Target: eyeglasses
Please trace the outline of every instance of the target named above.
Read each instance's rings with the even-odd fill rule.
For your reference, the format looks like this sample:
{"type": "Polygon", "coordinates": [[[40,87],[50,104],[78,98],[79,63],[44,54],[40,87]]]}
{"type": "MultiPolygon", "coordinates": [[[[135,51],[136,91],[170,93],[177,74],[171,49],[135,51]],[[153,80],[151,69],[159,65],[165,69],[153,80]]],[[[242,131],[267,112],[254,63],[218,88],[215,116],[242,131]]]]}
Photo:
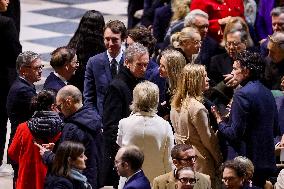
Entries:
{"type": "Polygon", "coordinates": [[[226,42],[225,45],[226,47],[230,47],[231,46],[236,47],[242,43],[240,42],[232,41],[230,42],[226,42]]]}
{"type": "Polygon", "coordinates": [[[62,106],[63,102],[61,103],[60,104],[55,106],[58,111],[61,112],[62,110],[62,106]]]}
{"type": "Polygon", "coordinates": [[[177,158],[175,159],[182,161],[180,160],[188,162],[192,162],[196,161],[197,157],[198,156],[190,156],[186,158],[177,158]]]}
{"type": "Polygon", "coordinates": [[[224,177],[226,178],[222,178],[222,182],[230,182],[238,177],[224,177]]]}
{"type": "Polygon", "coordinates": [[[42,70],[44,67],[44,65],[41,65],[33,67],[31,66],[26,66],[24,67],[30,68],[37,71],[42,70]]]}
{"type": "Polygon", "coordinates": [[[194,178],[190,178],[185,177],[177,179],[183,184],[187,184],[188,183],[192,185],[194,185],[195,184],[197,180],[194,178]]]}
{"type": "Polygon", "coordinates": [[[205,25],[193,25],[198,29],[208,29],[209,25],[207,24],[203,24],[205,25]]]}

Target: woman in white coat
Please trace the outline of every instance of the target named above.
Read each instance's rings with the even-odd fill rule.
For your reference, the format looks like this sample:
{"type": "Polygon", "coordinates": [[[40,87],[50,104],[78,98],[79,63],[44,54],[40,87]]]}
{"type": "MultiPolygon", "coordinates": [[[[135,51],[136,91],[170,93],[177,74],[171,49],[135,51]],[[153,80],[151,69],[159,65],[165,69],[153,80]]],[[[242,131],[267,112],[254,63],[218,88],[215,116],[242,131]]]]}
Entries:
{"type": "Polygon", "coordinates": [[[156,114],[159,98],[159,90],[156,84],[147,81],[140,83],[134,88],[133,93],[133,101],[131,106],[132,112],[130,116],[121,120],[120,119],[117,139],[117,143],[119,146],[134,145],[138,146],[144,153],[144,162],[142,168],[146,176],[152,184],[153,179],[158,176],[166,173],[171,171],[172,167],[171,157],[170,154],[171,150],[174,145],[174,138],[172,129],[169,123],[165,120],[156,114]]]}

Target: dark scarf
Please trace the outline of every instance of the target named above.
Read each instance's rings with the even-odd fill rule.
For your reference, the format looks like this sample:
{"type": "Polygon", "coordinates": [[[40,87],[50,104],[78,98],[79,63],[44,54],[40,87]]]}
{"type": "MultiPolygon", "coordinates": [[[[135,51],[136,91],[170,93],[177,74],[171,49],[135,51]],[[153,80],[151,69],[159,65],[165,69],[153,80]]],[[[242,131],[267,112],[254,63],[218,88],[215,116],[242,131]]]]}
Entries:
{"type": "Polygon", "coordinates": [[[62,130],[63,126],[63,122],[57,112],[49,111],[36,111],[33,116],[28,122],[28,127],[30,130],[33,136],[38,139],[46,140],[55,136],[62,130]]]}

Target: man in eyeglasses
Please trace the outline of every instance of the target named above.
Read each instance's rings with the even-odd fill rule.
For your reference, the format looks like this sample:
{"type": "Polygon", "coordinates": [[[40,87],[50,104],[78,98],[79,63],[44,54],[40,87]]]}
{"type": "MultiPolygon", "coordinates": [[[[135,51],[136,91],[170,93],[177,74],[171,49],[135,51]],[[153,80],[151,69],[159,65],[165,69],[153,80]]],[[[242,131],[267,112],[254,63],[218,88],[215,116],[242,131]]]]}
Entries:
{"type": "Polygon", "coordinates": [[[232,81],[232,77],[230,74],[232,70],[233,66],[233,61],[237,53],[241,52],[247,48],[248,37],[248,33],[244,30],[239,31],[239,30],[232,29],[226,33],[224,33],[225,45],[226,52],[222,54],[218,55],[215,56],[211,58],[209,73],[208,74],[211,81],[210,82],[211,86],[215,86],[221,82],[223,81],[227,86],[232,87],[233,85],[232,81]]]}
{"type": "Polygon", "coordinates": [[[195,174],[195,171],[190,167],[184,167],[182,168],[177,170],[175,175],[176,183],[175,182],[176,189],[194,189],[194,187],[197,181],[195,174]]]}
{"type": "Polygon", "coordinates": [[[67,82],[75,73],[79,65],[77,60],[77,56],[75,50],[67,47],[59,47],[51,53],[52,58],[51,56],[50,64],[53,68],[54,70],[55,71],[50,73],[46,80],[44,84],[43,89],[49,89],[53,90],[57,92],[63,87],[68,84],[67,82]]]}
{"type": "Polygon", "coordinates": [[[201,38],[202,43],[197,57],[195,61],[196,63],[200,64],[205,65],[207,70],[209,69],[209,65],[211,57],[212,57],[223,52],[223,50],[221,50],[220,46],[216,40],[207,35],[209,26],[208,14],[205,12],[199,9],[194,9],[196,10],[191,10],[187,15],[184,20],[184,27],[194,27],[199,31],[201,38]]]}
{"type": "Polygon", "coordinates": [[[150,183],[146,176],[141,168],[144,161],[144,155],[142,151],[136,146],[125,146],[121,148],[120,148],[117,153],[115,157],[114,164],[116,170],[119,176],[124,177],[128,178],[127,179],[123,187],[123,189],[149,189],[151,188],[150,183]]]}
{"type": "MultiPolygon", "coordinates": [[[[102,149],[102,127],[101,118],[98,114],[96,110],[89,106],[83,105],[82,98],[82,94],[78,88],[72,85],[66,85],[58,91],[56,98],[56,106],[59,111],[64,115],[64,125],[59,143],[61,143],[64,141],[72,141],[79,142],[83,144],[85,148],[85,153],[88,158],[86,161],[86,168],[83,172],[93,189],[97,189],[103,187],[101,175],[103,162],[102,149]]],[[[51,147],[46,146],[49,150],[43,148],[41,153],[43,157],[43,161],[47,164],[50,165],[53,161],[55,154],[51,151],[49,151],[51,147]]]]}
{"type": "MultiPolygon", "coordinates": [[[[31,99],[36,95],[36,91],[34,83],[41,79],[42,69],[43,65],[40,58],[38,54],[30,51],[25,51],[27,52],[20,53],[16,61],[16,68],[18,75],[16,79],[13,83],[9,91],[7,98],[7,102],[6,106],[7,108],[7,112],[11,125],[10,144],[16,132],[16,130],[19,124],[26,121],[32,117],[33,113],[30,107],[31,99]]],[[[18,165],[12,162],[11,163],[14,170],[14,184],[17,179],[18,165]]]]}
{"type": "MultiPolygon", "coordinates": [[[[194,171],[195,167],[195,163],[197,156],[195,151],[191,145],[185,144],[179,144],[175,146],[174,146],[172,150],[171,151],[171,155],[174,166],[175,165],[176,169],[170,172],[163,175],[161,175],[157,177],[153,180],[153,189],[175,189],[175,175],[177,170],[182,168],[185,167],[191,167],[194,171]]],[[[207,175],[197,172],[195,172],[196,180],[196,184],[194,185],[194,189],[200,188],[205,189],[211,189],[211,184],[210,177],[207,175]]]]}

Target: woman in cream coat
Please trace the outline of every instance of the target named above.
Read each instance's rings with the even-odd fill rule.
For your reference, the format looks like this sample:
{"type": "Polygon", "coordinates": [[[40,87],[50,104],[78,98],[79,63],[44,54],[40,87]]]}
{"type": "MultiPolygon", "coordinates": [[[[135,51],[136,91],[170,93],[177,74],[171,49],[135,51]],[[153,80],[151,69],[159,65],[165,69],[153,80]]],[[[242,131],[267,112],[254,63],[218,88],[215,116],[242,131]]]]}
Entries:
{"type": "Polygon", "coordinates": [[[209,88],[207,73],[204,66],[195,64],[189,64],[184,67],[180,83],[178,87],[177,91],[172,100],[171,119],[175,132],[175,139],[178,144],[183,143],[192,145],[196,148],[198,156],[196,163],[196,171],[209,175],[211,179],[213,188],[217,188],[218,184],[217,171],[221,162],[221,155],[217,138],[213,130],[209,125],[208,112],[204,105],[202,104],[203,100],[202,92],[209,88]]]}
{"type": "Polygon", "coordinates": [[[118,146],[134,145],[138,146],[142,150],[144,154],[144,162],[142,168],[146,176],[152,184],[153,179],[158,176],[170,172],[172,169],[172,165],[170,153],[172,148],[174,145],[174,138],[173,134],[172,129],[169,123],[160,117],[156,114],[159,98],[159,90],[156,84],[146,81],[141,83],[140,83],[134,88],[133,93],[133,101],[131,106],[132,114],[128,117],[121,120],[120,119],[117,141],[118,146]]]}

